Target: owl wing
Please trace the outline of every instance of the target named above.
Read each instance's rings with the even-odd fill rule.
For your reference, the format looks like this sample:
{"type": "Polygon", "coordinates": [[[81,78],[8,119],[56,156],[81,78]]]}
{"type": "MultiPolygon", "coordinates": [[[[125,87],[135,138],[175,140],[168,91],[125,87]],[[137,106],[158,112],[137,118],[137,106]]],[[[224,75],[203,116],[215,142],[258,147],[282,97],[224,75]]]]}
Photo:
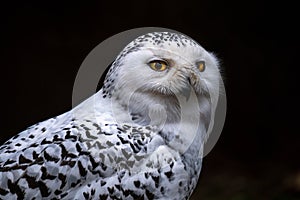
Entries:
{"type": "Polygon", "coordinates": [[[79,130],[76,126],[76,120],[72,118],[70,112],[45,121],[32,126],[10,139],[0,147],[0,152],[1,156],[0,161],[0,197],[6,199],[27,199],[35,197],[38,199],[45,198],[52,198],[56,197],[64,191],[79,184],[85,180],[83,165],[85,165],[85,160],[89,155],[82,151],[81,144],[78,137],[79,130]]]}
{"type": "Polygon", "coordinates": [[[179,200],[189,196],[193,186],[191,174],[186,171],[186,166],[181,155],[166,145],[159,133],[149,126],[133,126],[129,124],[114,124],[103,120],[100,124],[91,119],[78,120],[69,112],[62,115],[37,124],[18,134],[0,147],[0,198],[7,199],[51,198],[62,199],[166,199],[176,193],[179,200]]]}

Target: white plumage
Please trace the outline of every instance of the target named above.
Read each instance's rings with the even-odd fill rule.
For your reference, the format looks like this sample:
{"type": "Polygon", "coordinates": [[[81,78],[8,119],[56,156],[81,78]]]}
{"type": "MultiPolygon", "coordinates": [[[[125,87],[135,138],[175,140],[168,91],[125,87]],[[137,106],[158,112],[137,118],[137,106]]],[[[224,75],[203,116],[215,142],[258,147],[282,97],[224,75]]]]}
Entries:
{"type": "Polygon", "coordinates": [[[18,134],[0,147],[0,199],[163,199],[188,199],[197,183],[202,163],[203,144],[207,137],[207,129],[214,111],[212,104],[212,99],[217,98],[220,78],[217,61],[215,57],[190,38],[179,34],[164,32],[156,32],[141,36],[126,46],[113,63],[107,75],[103,86],[100,91],[70,111],[59,116],[37,124],[18,134]]]}

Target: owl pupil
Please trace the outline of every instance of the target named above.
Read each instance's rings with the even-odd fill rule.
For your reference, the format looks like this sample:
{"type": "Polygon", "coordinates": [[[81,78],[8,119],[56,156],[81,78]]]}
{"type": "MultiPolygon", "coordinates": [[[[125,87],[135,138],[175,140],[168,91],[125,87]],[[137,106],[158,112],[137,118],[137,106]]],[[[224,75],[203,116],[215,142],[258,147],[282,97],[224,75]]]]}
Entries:
{"type": "Polygon", "coordinates": [[[160,63],[156,63],[155,66],[156,69],[161,69],[162,68],[162,64],[160,63]]]}

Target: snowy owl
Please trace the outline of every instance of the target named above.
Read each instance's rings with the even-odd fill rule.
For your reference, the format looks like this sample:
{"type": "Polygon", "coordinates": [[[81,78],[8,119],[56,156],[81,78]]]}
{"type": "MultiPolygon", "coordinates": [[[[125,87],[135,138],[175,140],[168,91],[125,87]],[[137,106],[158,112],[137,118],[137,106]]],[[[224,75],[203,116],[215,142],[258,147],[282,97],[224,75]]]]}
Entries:
{"type": "Polygon", "coordinates": [[[140,36],[127,45],[112,64],[107,74],[102,88],[92,96],[68,112],[45,121],[35,124],[4,143],[0,148],[0,199],[98,199],[102,200],[111,199],[141,199],[145,200],[158,199],[168,199],[177,200],[188,199],[196,186],[202,165],[202,158],[203,146],[208,134],[208,129],[214,110],[212,99],[218,96],[220,76],[218,62],[215,56],[208,52],[192,39],[181,34],[166,32],[154,32],[140,36]]]}

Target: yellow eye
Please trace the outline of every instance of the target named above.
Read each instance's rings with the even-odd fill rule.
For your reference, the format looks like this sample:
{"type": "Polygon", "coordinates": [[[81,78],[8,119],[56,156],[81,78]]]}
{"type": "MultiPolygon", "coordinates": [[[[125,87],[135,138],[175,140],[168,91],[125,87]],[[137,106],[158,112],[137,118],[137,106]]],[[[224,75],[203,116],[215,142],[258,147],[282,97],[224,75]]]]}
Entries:
{"type": "Polygon", "coordinates": [[[156,71],[162,71],[166,70],[168,65],[167,64],[166,62],[159,60],[156,60],[149,62],[149,66],[152,67],[150,68],[156,71]]]}
{"type": "Polygon", "coordinates": [[[203,72],[205,69],[205,62],[203,61],[199,61],[201,62],[197,62],[197,66],[200,72],[203,72]]]}

